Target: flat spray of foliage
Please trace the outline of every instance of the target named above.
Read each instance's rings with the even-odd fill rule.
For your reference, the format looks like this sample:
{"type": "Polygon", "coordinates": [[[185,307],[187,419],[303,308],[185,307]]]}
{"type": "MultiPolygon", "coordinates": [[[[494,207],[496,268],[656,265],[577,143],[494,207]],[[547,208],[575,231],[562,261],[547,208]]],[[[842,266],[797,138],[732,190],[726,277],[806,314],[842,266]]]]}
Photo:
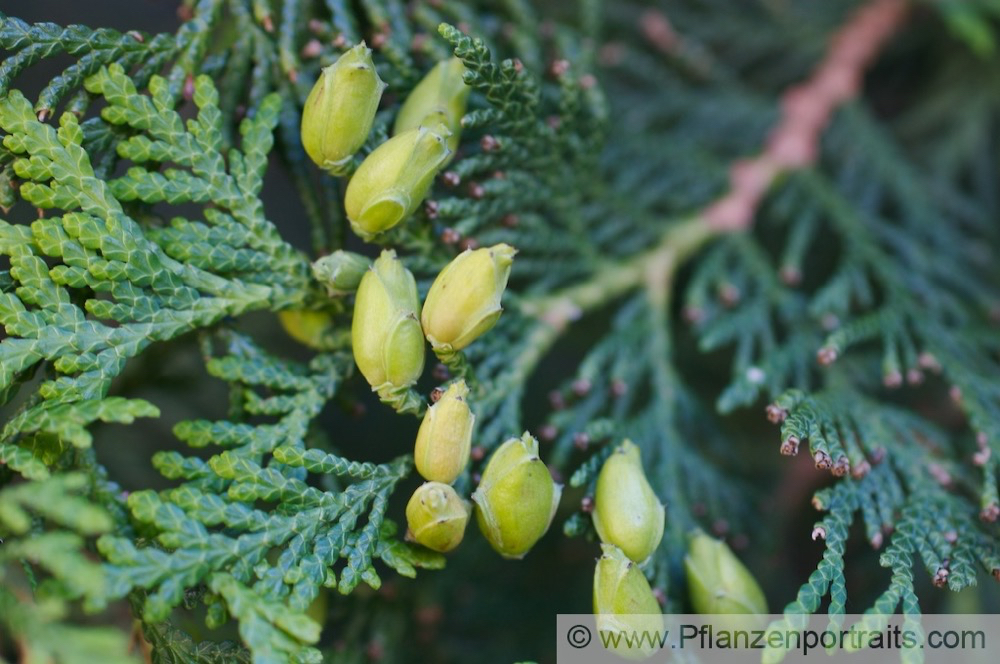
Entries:
{"type": "MultiPolygon", "coordinates": [[[[588,502],[600,464],[623,437],[639,444],[651,484],[667,508],[666,535],[645,571],[672,611],[687,609],[681,563],[692,526],[752,534],[751,548],[767,541],[754,500],[771,489],[745,474],[740,454],[787,464],[778,454],[806,454],[835,477],[811,501],[823,513],[812,533],[827,549],[786,612],[847,611],[845,553],[851,532],[862,532],[891,574],[873,609],[918,616],[923,578],[957,591],[1000,574],[998,474],[1000,429],[998,173],[995,2],[820,1],[672,1],[664,13],[641,2],[578,3],[340,0],[269,0],[184,0],[178,33],[156,35],[0,18],[0,207],[0,514],[0,659],[29,651],[36,661],[103,662],[318,662],[329,656],[314,607],[321,595],[445,565],[444,557],[407,542],[386,514],[396,485],[413,472],[410,456],[379,464],[343,457],[316,435],[315,418],[351,385],[350,297],[331,298],[309,272],[310,260],[344,245],[349,230],[342,206],[344,181],[321,173],[304,156],[297,123],[320,67],[366,38],[388,91],[363,155],[385,139],[400,101],[434,63],[454,53],[463,61],[472,93],[459,151],[419,212],[376,241],[399,252],[422,289],[462,246],[509,243],[519,250],[499,326],[466,352],[461,364],[477,419],[474,443],[483,454],[532,425],[547,459],[588,502]],[[123,493],[92,450],[92,425],[161,416],[158,405],[111,389],[131,358],[184,335],[196,336],[209,374],[231,387],[229,419],[181,421],[173,431],[191,452],[157,452],[151,459],[171,488],[123,493]],[[274,354],[233,325],[244,313],[291,309],[321,311],[338,329],[307,364],[274,354]],[[545,422],[526,423],[521,415],[529,382],[552,348],[595,316],[606,325],[558,390],[545,422]],[[290,245],[265,214],[260,191],[268,168],[286,170],[305,208],[312,246],[308,254],[290,245]],[[195,639],[171,624],[179,613],[199,610],[209,628],[235,624],[240,642],[195,639]],[[30,100],[17,87],[23,72],[57,54],[70,63],[30,100]],[[79,621],[81,611],[134,615],[136,633],[79,621]],[[752,433],[768,405],[774,441],[752,433]],[[863,90],[867,70],[890,88],[863,90]],[[36,208],[32,223],[3,221],[36,208]]],[[[565,534],[593,536],[589,515],[564,505],[558,520],[565,534]]],[[[400,417],[382,405],[377,417],[400,417]]]]}

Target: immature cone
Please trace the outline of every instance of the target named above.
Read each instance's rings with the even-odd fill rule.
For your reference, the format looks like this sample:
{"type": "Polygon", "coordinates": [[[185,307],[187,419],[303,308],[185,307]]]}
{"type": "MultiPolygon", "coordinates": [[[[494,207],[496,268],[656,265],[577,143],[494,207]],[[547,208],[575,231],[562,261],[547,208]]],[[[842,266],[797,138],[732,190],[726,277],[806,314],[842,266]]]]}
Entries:
{"type": "Polygon", "coordinates": [[[369,48],[362,42],[346,52],[332,65],[323,69],[319,78],[306,100],[301,121],[301,139],[307,154],[320,167],[334,174],[342,173],[354,155],[365,142],[371,131],[375,116],[385,85],[376,72],[369,48]]]}
{"type": "Polygon", "coordinates": [[[338,250],[320,258],[312,264],[312,272],[315,279],[324,285],[331,296],[344,295],[356,291],[363,277],[367,272],[371,262],[367,257],[348,251],[338,250]]]}
{"type": "Polygon", "coordinates": [[[475,418],[466,401],[468,389],[464,380],[458,380],[449,387],[438,401],[428,409],[424,416],[416,438],[414,457],[416,469],[425,479],[448,484],[453,483],[469,462],[472,432],[475,418]]]}
{"type": "MultiPolygon", "coordinates": [[[[661,609],[645,577],[637,564],[628,558],[620,549],[610,544],[602,544],[602,556],[598,560],[594,578],[593,605],[597,628],[600,633],[622,634],[627,637],[637,636],[631,646],[625,644],[623,639],[619,640],[619,646],[613,649],[616,654],[632,659],[645,659],[657,650],[649,638],[639,641],[644,632],[654,639],[662,634],[664,627],[661,609]]],[[[608,643],[614,643],[613,639],[608,639],[608,643]]]]}
{"type": "Polygon", "coordinates": [[[447,552],[457,547],[462,540],[471,512],[471,506],[468,501],[462,499],[451,486],[437,482],[427,482],[420,486],[411,497],[406,508],[406,515],[408,527],[406,538],[438,552],[447,552]]]}
{"type": "Polygon", "coordinates": [[[445,134],[441,128],[419,127],[400,133],[382,144],[366,157],[352,177],[346,190],[345,209],[353,231],[366,241],[393,227],[414,212],[423,201],[437,173],[444,164],[450,152],[447,146],[445,134]]]}
{"type": "Polygon", "coordinates": [[[279,311],[278,317],[286,333],[297,341],[315,350],[329,350],[333,348],[336,340],[334,336],[336,329],[333,319],[328,313],[324,312],[301,309],[279,311]]]}
{"type": "Polygon", "coordinates": [[[768,609],[763,592],[751,574],[723,541],[716,539],[697,529],[690,536],[689,552],[685,558],[685,567],[689,588],[691,603],[696,612],[703,614],[767,614],[768,609]]]}
{"type": "Polygon", "coordinates": [[[555,484],[548,469],[538,456],[538,443],[530,434],[524,433],[522,437],[508,440],[495,451],[487,464],[478,488],[472,495],[480,530],[496,551],[506,558],[521,559],[546,532],[553,518],[561,496],[562,486],[555,484]]]}
{"type": "Polygon", "coordinates": [[[394,251],[385,250],[362,279],[357,292],[352,327],[352,345],[355,360],[361,372],[375,391],[384,398],[403,392],[417,381],[424,368],[424,342],[419,320],[420,306],[414,277],[397,258],[394,251]]]}
{"type": "Polygon", "coordinates": [[[457,256],[438,274],[425,299],[422,322],[426,336],[436,353],[448,355],[464,348],[495,325],[502,311],[501,298],[507,284],[516,250],[506,244],[499,244],[491,247],[465,251],[457,256]]]}
{"type": "Polygon", "coordinates": [[[448,146],[454,152],[458,145],[461,128],[461,120],[465,113],[470,88],[464,83],[463,76],[466,70],[461,61],[455,57],[439,62],[417,85],[406,99],[400,109],[393,128],[396,134],[421,126],[432,127],[442,124],[449,131],[448,146]]]}
{"type": "Polygon", "coordinates": [[[616,545],[633,561],[641,562],[648,558],[660,543],[664,532],[665,510],[647,480],[643,471],[639,448],[630,441],[625,440],[604,463],[597,480],[593,516],[594,525],[601,541],[616,545]]]}

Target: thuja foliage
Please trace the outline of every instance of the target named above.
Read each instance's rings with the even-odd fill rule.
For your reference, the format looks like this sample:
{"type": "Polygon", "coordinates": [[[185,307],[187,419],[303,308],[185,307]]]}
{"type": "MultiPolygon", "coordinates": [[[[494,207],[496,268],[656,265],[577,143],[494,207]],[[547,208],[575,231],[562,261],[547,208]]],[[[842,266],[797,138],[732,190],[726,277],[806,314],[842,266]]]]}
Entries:
{"type": "MultiPolygon", "coordinates": [[[[547,540],[566,537],[590,559],[601,554],[591,515],[599,474],[612,454],[627,449],[664,535],[642,539],[642,587],[674,613],[698,607],[684,572],[691,533],[699,528],[727,538],[789,622],[801,613],[919,613],[951,608],[934,586],[956,592],[1000,576],[1000,367],[997,168],[997,4],[992,2],[827,1],[540,2],[183,0],[178,31],[153,34],[0,18],[0,414],[0,662],[305,662],[385,656],[414,660],[417,629],[398,616],[409,595],[366,604],[387,577],[413,577],[445,606],[461,573],[501,594],[504,582],[447,558],[407,539],[402,518],[414,472],[412,453],[393,458],[384,449],[409,449],[427,405],[458,379],[473,414],[471,464],[458,475],[454,489],[468,499],[494,450],[514,438],[567,483],[547,540]],[[415,276],[421,302],[435,277],[461,250],[502,245],[513,263],[498,324],[460,351],[430,355],[422,380],[380,403],[367,395],[352,353],[353,288],[331,290],[316,259],[345,248],[373,258],[389,248],[415,276]],[[411,217],[362,241],[352,232],[343,203],[349,176],[390,134],[401,103],[436,63],[457,56],[469,94],[456,148],[411,217]],[[364,39],[385,90],[367,140],[332,176],[308,159],[299,135],[303,106],[322,70],[364,39]],[[126,370],[151,352],[179,355],[196,345],[208,377],[230,390],[217,419],[180,419],[165,404],[137,396],[126,370]],[[163,481],[136,490],[93,442],[109,435],[143,452],[163,481]],[[405,444],[344,449],[367,429],[329,425],[328,413],[360,407],[405,444]],[[175,421],[170,442],[129,433],[136,418],[175,421]],[[296,201],[265,196],[266,173],[289,179],[296,201]],[[783,568],[803,548],[818,562],[796,579],[783,568]],[[274,343],[261,321],[279,313],[292,335],[274,343]],[[41,92],[27,91],[45,62],[41,92]],[[813,526],[794,515],[816,509],[813,526]]],[[[593,568],[580,567],[579,592],[562,595],[559,612],[588,612],[593,568]]],[[[562,549],[547,546],[522,563],[557,569],[562,549]]],[[[487,605],[494,626],[520,611],[512,599],[487,605]]],[[[605,525],[603,567],[625,560],[605,525]]],[[[961,607],[988,608],[990,592],[966,591],[961,607]]],[[[548,641],[518,657],[546,655],[548,641]]]]}

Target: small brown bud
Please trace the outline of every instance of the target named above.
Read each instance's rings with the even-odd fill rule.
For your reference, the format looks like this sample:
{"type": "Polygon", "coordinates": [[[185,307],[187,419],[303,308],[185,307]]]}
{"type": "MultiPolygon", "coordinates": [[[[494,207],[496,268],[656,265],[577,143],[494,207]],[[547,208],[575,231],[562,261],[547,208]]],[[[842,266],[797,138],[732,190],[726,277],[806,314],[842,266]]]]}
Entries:
{"type": "Polygon", "coordinates": [[[935,356],[929,352],[924,351],[920,354],[917,360],[920,367],[935,373],[940,372],[941,367],[935,356]]]}
{"type": "Polygon", "coordinates": [[[485,458],[486,450],[482,445],[477,445],[471,448],[470,456],[472,460],[477,462],[485,458]]]}
{"type": "Polygon", "coordinates": [[[539,439],[544,442],[552,442],[558,435],[558,430],[553,424],[545,424],[539,430],[539,439]]]}
{"type": "Polygon", "coordinates": [[[871,466],[867,460],[863,460],[852,467],[851,472],[852,477],[856,479],[861,479],[870,472],[871,466]]]}
{"type": "Polygon", "coordinates": [[[480,141],[480,146],[484,152],[493,152],[499,149],[501,145],[499,140],[491,135],[484,135],[480,141]]]}
{"type": "Polygon", "coordinates": [[[953,530],[949,530],[944,533],[943,536],[946,542],[950,544],[955,544],[958,539],[958,535],[957,531],[953,530]]]}
{"type": "Polygon", "coordinates": [[[589,435],[583,432],[578,432],[573,435],[573,443],[576,448],[582,451],[585,451],[589,445],[590,441],[589,435]]]}
{"type": "Polygon", "coordinates": [[[832,468],[833,463],[831,457],[824,451],[820,450],[815,452],[813,457],[816,468],[824,470],[832,468]]]}
{"type": "Polygon", "coordinates": [[[705,312],[700,308],[692,306],[686,306],[683,310],[682,315],[685,321],[692,325],[696,325],[702,322],[705,317],[705,312]]]}
{"type": "Polygon", "coordinates": [[[440,387],[436,387],[431,390],[430,394],[430,398],[432,403],[437,403],[444,394],[444,390],[440,387]]]}
{"type": "Polygon", "coordinates": [[[415,33],[411,39],[410,48],[412,52],[417,53],[424,51],[428,41],[428,35],[425,33],[415,33]]]}
{"type": "Polygon", "coordinates": [[[729,532],[730,525],[727,520],[720,518],[713,522],[712,527],[713,532],[717,535],[722,536],[729,532]]]}
{"type": "Polygon", "coordinates": [[[432,376],[437,380],[442,382],[446,381],[450,379],[451,375],[450,371],[447,366],[442,363],[437,363],[432,372],[432,376]]]}
{"type": "Polygon", "coordinates": [[[718,296],[723,306],[730,308],[734,306],[740,301],[741,295],[740,291],[733,284],[727,283],[722,283],[718,289],[718,296]]]}
{"type": "Polygon", "coordinates": [[[562,394],[558,390],[554,390],[549,393],[548,398],[551,407],[555,410],[563,410],[566,406],[565,400],[562,394]]]}
{"type": "Polygon", "coordinates": [[[461,240],[459,244],[460,249],[464,251],[471,251],[477,249],[479,246],[479,242],[474,238],[468,237],[461,240]]]}
{"type": "Polygon", "coordinates": [[[519,223],[519,219],[517,215],[512,213],[508,213],[502,217],[501,222],[502,225],[507,228],[516,228],[519,223]]]}
{"type": "Polygon", "coordinates": [[[799,452],[800,440],[797,436],[791,435],[781,443],[780,454],[787,456],[794,456],[799,452]]]}
{"type": "Polygon", "coordinates": [[[305,44],[301,50],[301,57],[304,59],[312,59],[318,57],[322,52],[323,47],[321,42],[316,39],[311,39],[305,44]]]}
{"type": "Polygon", "coordinates": [[[786,285],[792,287],[800,285],[802,281],[802,273],[796,266],[783,266],[780,271],[780,277],[782,282],[786,285]]]}
{"type": "Polygon", "coordinates": [[[482,184],[475,182],[471,182],[468,187],[468,193],[470,197],[477,200],[482,199],[485,195],[485,189],[482,184]]]}
{"type": "Polygon", "coordinates": [[[886,388],[893,389],[900,387],[902,384],[902,375],[897,371],[890,371],[883,376],[883,383],[886,388]]]}
{"type": "Polygon", "coordinates": [[[461,234],[453,228],[448,227],[443,230],[441,236],[442,242],[449,245],[457,244],[461,239],[461,234]]]}
{"type": "Polygon", "coordinates": [[[592,386],[591,381],[585,378],[581,378],[576,380],[572,383],[571,388],[574,394],[579,397],[585,396],[590,390],[592,386]]]}
{"type": "Polygon", "coordinates": [[[778,424],[782,423],[786,418],[788,414],[787,410],[780,407],[775,404],[769,404],[766,408],[766,414],[768,419],[771,423],[778,424]]]}
{"type": "Polygon", "coordinates": [[[937,587],[945,587],[949,575],[949,571],[947,567],[947,559],[937,570],[933,578],[933,584],[937,587]]]}
{"type": "Polygon", "coordinates": [[[820,365],[825,366],[831,365],[837,359],[838,354],[835,348],[827,346],[824,346],[817,351],[817,360],[820,365]]]}
{"type": "Polygon", "coordinates": [[[938,483],[945,487],[950,486],[952,482],[952,478],[949,472],[941,465],[935,462],[932,462],[927,465],[927,470],[938,483]]]}
{"type": "Polygon", "coordinates": [[[593,512],[594,506],[594,498],[591,496],[584,496],[581,500],[581,511],[588,514],[593,512]]]}
{"type": "Polygon", "coordinates": [[[556,77],[560,77],[568,71],[570,67],[568,60],[562,59],[557,59],[551,63],[549,70],[552,75],[556,77]]]}
{"type": "Polygon", "coordinates": [[[983,507],[980,513],[980,518],[983,522],[990,523],[995,523],[999,517],[1000,519],[1000,505],[994,504],[983,507]]]}
{"type": "Polygon", "coordinates": [[[435,201],[429,200],[425,202],[424,207],[425,213],[428,219],[433,220],[437,218],[439,213],[439,204],[435,201]]]}

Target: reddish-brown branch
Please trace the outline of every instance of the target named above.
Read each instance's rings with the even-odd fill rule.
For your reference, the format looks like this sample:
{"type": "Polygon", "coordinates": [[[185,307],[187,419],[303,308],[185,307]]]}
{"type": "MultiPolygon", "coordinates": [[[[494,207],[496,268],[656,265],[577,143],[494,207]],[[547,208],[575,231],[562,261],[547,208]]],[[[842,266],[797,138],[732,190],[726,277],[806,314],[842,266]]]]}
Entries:
{"type": "Polygon", "coordinates": [[[703,210],[702,217],[711,228],[721,232],[744,230],[751,225],[761,199],[780,174],[812,165],[818,157],[820,137],[836,108],[855,97],[859,93],[864,72],[906,15],[907,0],[874,0],[869,4],[855,11],[847,22],[832,36],[828,52],[808,80],[787,90],[783,96],[781,120],[771,132],[762,153],[755,157],[736,162],[730,170],[730,190],[703,210]]]}

